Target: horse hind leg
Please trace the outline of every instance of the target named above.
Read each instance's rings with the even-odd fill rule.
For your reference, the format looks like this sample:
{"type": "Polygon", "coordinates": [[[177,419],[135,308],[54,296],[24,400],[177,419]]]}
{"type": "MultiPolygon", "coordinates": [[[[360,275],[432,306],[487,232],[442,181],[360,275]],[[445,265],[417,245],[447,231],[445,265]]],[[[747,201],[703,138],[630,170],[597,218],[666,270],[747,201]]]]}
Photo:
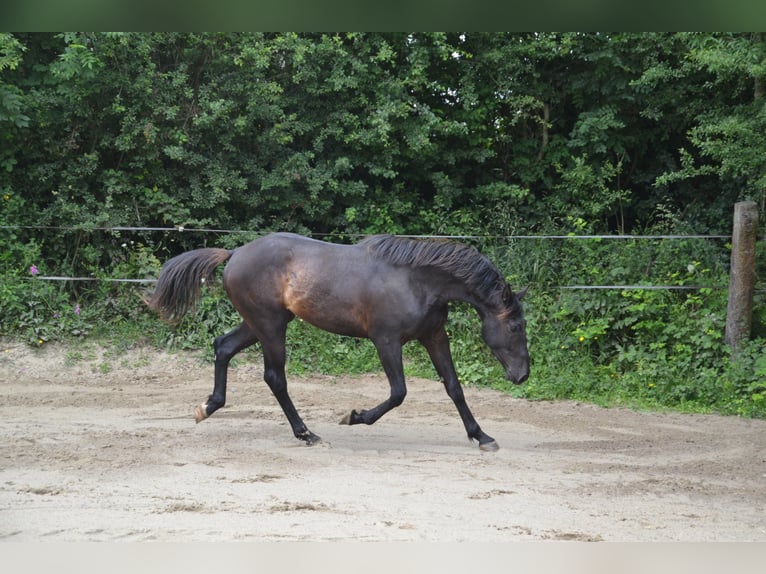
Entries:
{"type": "Polygon", "coordinates": [[[206,402],[196,407],[195,412],[195,421],[199,423],[209,417],[217,410],[224,406],[226,401],[226,394],[228,367],[231,360],[237,353],[257,342],[257,337],[244,322],[230,332],[216,338],[214,342],[215,362],[213,393],[209,396],[206,402]]]}
{"type": "Polygon", "coordinates": [[[350,425],[361,424],[372,425],[386,413],[402,404],[407,393],[402,360],[402,348],[400,343],[392,344],[388,342],[373,341],[390,385],[390,397],[375,407],[368,410],[353,410],[340,421],[340,425],[350,425]]]}
{"type": "Polygon", "coordinates": [[[292,315],[281,316],[270,323],[269,334],[261,338],[264,360],[264,379],[281,407],[292,429],[294,436],[311,446],[322,442],[321,438],[309,430],[300,416],[288,393],[285,368],[286,362],[286,352],[285,343],[287,323],[292,319],[292,315]]]}

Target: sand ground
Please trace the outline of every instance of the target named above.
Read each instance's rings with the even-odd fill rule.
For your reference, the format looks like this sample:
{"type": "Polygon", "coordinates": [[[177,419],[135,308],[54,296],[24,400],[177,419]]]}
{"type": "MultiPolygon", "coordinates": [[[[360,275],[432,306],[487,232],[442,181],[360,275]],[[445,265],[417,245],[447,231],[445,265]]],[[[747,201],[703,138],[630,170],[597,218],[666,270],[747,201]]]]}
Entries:
{"type": "Polygon", "coordinates": [[[257,360],[244,361],[231,370],[228,406],[196,425],[192,411],[212,390],[212,367],[196,355],[137,349],[116,356],[107,349],[31,348],[7,342],[0,350],[0,541],[221,541],[225,540],[484,541],[535,540],[616,541],[766,541],[766,421],[707,415],[635,412],[571,402],[529,402],[486,389],[466,387],[467,401],[484,430],[498,440],[500,451],[488,453],[469,443],[454,407],[438,381],[410,379],[405,403],[371,427],[337,424],[350,409],[372,407],[386,397],[388,386],[383,375],[294,377],[288,374],[290,392],[307,425],[325,441],[309,448],[293,437],[286,419],[266,386],[257,360]]]}

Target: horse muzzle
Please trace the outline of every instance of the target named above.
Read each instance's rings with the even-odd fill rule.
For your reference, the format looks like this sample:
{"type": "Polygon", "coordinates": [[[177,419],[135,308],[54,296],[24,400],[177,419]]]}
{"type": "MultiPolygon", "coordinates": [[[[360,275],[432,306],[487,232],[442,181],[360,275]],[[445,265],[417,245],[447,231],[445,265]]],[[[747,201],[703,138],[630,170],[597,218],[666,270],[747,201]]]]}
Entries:
{"type": "Polygon", "coordinates": [[[529,371],[527,370],[522,373],[514,373],[506,370],[506,378],[514,384],[519,385],[525,382],[529,377],[529,371]]]}

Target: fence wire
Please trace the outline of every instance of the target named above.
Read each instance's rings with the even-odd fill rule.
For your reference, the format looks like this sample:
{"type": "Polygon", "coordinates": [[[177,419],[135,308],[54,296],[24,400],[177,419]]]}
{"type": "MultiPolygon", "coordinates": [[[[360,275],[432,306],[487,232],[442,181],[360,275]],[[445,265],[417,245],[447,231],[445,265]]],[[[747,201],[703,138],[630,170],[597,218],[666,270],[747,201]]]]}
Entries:
{"type": "MultiPolygon", "coordinates": [[[[489,239],[529,240],[540,239],[545,240],[550,239],[585,240],[592,239],[619,240],[650,240],[709,239],[731,239],[731,235],[681,235],[675,234],[661,235],[634,235],[630,234],[578,235],[569,234],[561,235],[499,235],[495,234],[473,235],[456,235],[422,234],[418,235],[396,234],[400,237],[417,238],[466,240],[489,239]]],[[[251,230],[236,230],[201,228],[189,228],[184,226],[160,227],[113,226],[103,227],[45,226],[22,225],[3,225],[0,229],[22,229],[64,231],[101,232],[161,232],[233,234],[239,234],[266,235],[271,232],[255,232],[251,230]]],[[[366,237],[371,234],[345,233],[310,233],[314,237],[366,237]]],[[[758,239],[766,239],[765,236],[758,239]]]]}
{"type": "MultiPolygon", "coordinates": [[[[630,234],[612,235],[608,234],[580,235],[569,234],[561,235],[497,235],[493,234],[479,235],[409,235],[401,234],[400,237],[433,239],[473,240],[631,240],[673,240],[696,239],[730,240],[732,235],[711,235],[699,234],[691,235],[669,234],[635,235],[630,234]]],[[[171,227],[116,226],[92,227],[62,226],[3,225],[0,229],[11,230],[27,229],[28,230],[98,232],[135,232],[249,234],[262,237],[270,232],[256,232],[249,230],[238,230],[199,228],[190,228],[179,225],[171,227]]],[[[571,285],[553,286],[548,288],[567,290],[674,290],[727,289],[728,285],[647,285],[633,284],[631,285],[571,285]]],[[[59,276],[38,276],[26,278],[32,280],[152,284],[157,282],[156,278],[115,278],[59,276]]],[[[313,237],[342,237],[361,238],[370,234],[353,233],[311,233],[313,237]]],[[[766,238],[758,237],[759,241],[766,238]]]]}

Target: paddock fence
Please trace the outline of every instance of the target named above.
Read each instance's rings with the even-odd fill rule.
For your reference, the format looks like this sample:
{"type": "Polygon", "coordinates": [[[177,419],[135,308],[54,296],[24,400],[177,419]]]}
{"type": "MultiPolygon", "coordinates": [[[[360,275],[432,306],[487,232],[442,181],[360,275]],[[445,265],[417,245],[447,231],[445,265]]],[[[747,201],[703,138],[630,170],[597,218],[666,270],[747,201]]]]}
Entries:
{"type": "MultiPolygon", "coordinates": [[[[564,235],[425,235],[412,235],[404,234],[398,236],[422,239],[440,239],[483,243],[489,241],[493,243],[523,241],[535,242],[552,240],[561,241],[654,241],[695,240],[732,241],[732,235],[696,234],[636,235],[629,234],[611,235],[607,234],[583,235],[570,234],[564,235]]],[[[241,235],[250,240],[268,234],[269,232],[207,228],[187,228],[182,226],[166,227],[119,226],[97,227],[13,225],[12,225],[0,226],[0,230],[23,230],[70,233],[76,232],[93,233],[147,233],[179,234],[241,235]]],[[[553,285],[555,289],[578,290],[606,290],[617,289],[674,290],[727,289],[727,285],[618,284],[602,284],[596,285],[580,284],[553,285]]],[[[58,275],[37,275],[28,279],[48,281],[98,282],[153,284],[157,278],[107,277],[58,275]]],[[[309,236],[319,239],[330,240],[340,237],[344,239],[361,239],[368,235],[349,233],[340,234],[326,233],[313,233],[309,236]]],[[[765,237],[758,237],[758,241],[766,241],[765,237]]]]}

